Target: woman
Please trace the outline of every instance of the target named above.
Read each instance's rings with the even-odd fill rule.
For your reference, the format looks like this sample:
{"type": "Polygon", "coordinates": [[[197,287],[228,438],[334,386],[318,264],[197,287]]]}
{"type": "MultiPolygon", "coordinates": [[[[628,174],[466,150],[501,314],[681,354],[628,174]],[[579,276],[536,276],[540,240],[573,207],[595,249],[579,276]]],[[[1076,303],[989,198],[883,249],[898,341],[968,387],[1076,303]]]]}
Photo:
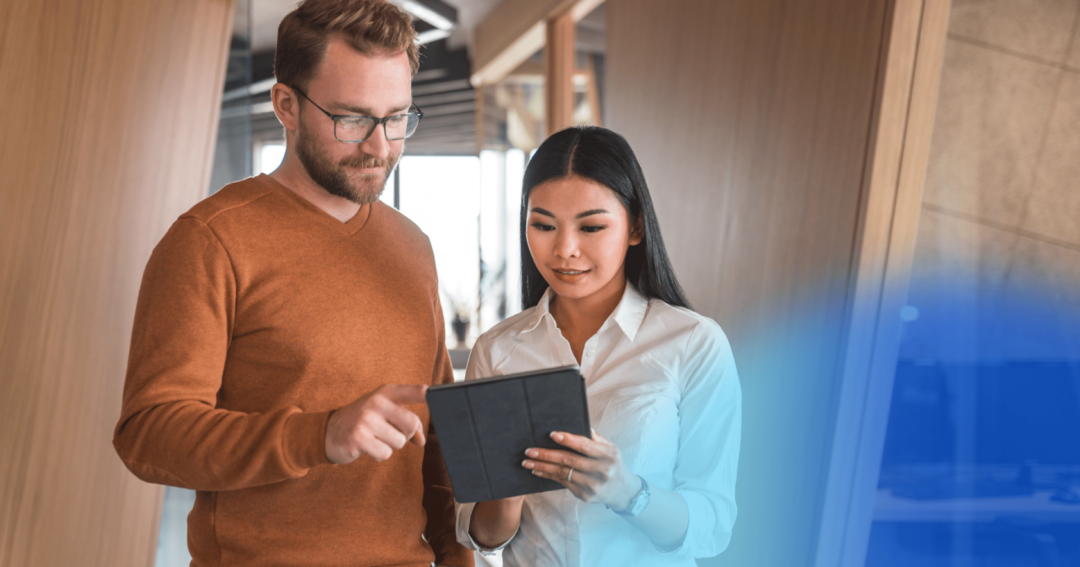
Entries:
{"type": "Polygon", "coordinates": [[[717,323],[690,310],[669,263],[642,171],[629,145],[621,136],[603,128],[581,127],[560,131],[544,142],[525,169],[521,217],[523,311],[479,337],[468,362],[466,380],[578,364],[585,379],[593,430],[592,439],[557,431],[551,437],[569,450],[527,449],[522,466],[537,475],[557,481],[568,489],[458,507],[458,540],[483,553],[503,547],[506,566],[695,566],[694,558],[718,555],[727,545],[736,513],[734,490],[739,443],[741,393],[730,346],[717,323]]]}

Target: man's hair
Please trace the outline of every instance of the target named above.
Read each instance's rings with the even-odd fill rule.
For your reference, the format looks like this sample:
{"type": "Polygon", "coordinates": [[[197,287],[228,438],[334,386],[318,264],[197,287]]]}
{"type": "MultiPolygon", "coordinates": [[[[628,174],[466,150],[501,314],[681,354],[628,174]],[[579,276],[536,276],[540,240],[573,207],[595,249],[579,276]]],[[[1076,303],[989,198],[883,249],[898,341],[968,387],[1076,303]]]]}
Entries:
{"type": "Polygon", "coordinates": [[[285,16],[279,25],[274,64],[274,71],[278,82],[305,89],[325,55],[327,44],[331,37],[339,37],[359,52],[369,55],[395,54],[404,51],[408,54],[412,75],[417,73],[419,65],[419,54],[415,39],[417,34],[408,15],[396,6],[384,0],[303,0],[294,10],[285,16]]]}

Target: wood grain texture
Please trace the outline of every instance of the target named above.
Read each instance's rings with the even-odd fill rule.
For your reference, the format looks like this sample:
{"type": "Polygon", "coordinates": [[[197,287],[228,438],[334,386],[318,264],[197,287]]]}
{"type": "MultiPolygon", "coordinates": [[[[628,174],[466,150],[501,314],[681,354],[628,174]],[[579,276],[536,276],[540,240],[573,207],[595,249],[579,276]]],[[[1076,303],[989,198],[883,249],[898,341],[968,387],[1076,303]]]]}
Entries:
{"type": "Polygon", "coordinates": [[[544,24],[548,18],[568,12],[578,0],[502,0],[481,23],[476,26],[473,33],[472,58],[473,84],[477,86],[480,76],[484,84],[491,84],[502,78],[498,72],[493,74],[489,67],[497,67],[503,76],[515,68],[543,46],[544,36],[544,24]],[[528,45],[518,45],[524,37],[528,39],[528,45]]]}
{"type": "MultiPolygon", "coordinates": [[[[717,320],[731,339],[744,390],[744,426],[737,495],[739,512],[731,545],[723,555],[702,565],[792,566],[812,563],[817,550],[852,312],[860,269],[883,268],[878,245],[892,238],[889,214],[869,214],[871,178],[895,179],[904,137],[892,121],[880,128],[881,77],[887,71],[891,0],[735,0],[720,2],[705,0],[607,0],[608,71],[607,124],[628,138],[647,174],[671,259],[695,309],[717,320]],[[871,250],[867,232],[877,237],[871,250]]],[[[900,231],[899,239],[915,239],[900,231]]]]}
{"type": "Polygon", "coordinates": [[[143,269],[151,250],[174,219],[206,193],[233,12],[233,0],[4,0],[0,7],[0,97],[5,116],[0,136],[0,342],[0,554],[0,564],[15,566],[61,565],[120,566],[152,564],[162,489],[139,482],[125,469],[112,448],[111,435],[118,417],[135,301],[143,269]]]}
{"type": "Polygon", "coordinates": [[[471,82],[475,88],[483,84],[495,84],[545,46],[545,25],[548,20],[568,13],[574,22],[578,22],[599,6],[605,0],[502,0],[482,22],[475,27],[471,52],[472,56],[472,69],[471,82]]]}
{"type": "Polygon", "coordinates": [[[545,77],[545,96],[547,135],[574,125],[574,86],[573,81],[576,68],[575,29],[576,25],[570,12],[548,20],[546,27],[546,41],[544,55],[545,77]]]}
{"type": "Polygon", "coordinates": [[[900,311],[906,300],[913,262],[949,20],[950,0],[897,0],[892,4],[881,74],[866,178],[867,183],[856,246],[856,263],[850,288],[841,390],[816,565],[823,567],[861,567],[865,564],[901,336],[900,311]]]}

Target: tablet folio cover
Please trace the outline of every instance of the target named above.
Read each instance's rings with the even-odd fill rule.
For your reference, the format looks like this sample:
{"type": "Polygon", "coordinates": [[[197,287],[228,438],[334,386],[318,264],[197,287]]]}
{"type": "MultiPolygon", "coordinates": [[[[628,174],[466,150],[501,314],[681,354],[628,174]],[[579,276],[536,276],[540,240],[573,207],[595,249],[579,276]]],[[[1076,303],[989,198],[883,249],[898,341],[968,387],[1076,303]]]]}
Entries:
{"type": "Polygon", "coordinates": [[[550,432],[561,431],[591,437],[585,385],[577,367],[565,367],[556,369],[484,379],[432,387],[427,392],[428,406],[457,501],[463,503],[485,501],[564,488],[557,482],[535,476],[521,465],[527,448],[567,449],[550,438],[550,432]]]}

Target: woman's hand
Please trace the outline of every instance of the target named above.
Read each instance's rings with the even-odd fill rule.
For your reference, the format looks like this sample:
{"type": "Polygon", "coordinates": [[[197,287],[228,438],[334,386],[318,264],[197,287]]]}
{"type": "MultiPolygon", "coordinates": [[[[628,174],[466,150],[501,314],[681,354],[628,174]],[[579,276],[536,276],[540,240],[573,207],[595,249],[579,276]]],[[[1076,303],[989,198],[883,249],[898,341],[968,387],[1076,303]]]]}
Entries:
{"type": "Polygon", "coordinates": [[[632,499],[641,489],[641,479],[627,468],[618,447],[594,431],[592,439],[563,432],[555,432],[550,435],[556,442],[575,451],[530,448],[525,452],[529,458],[523,462],[524,468],[532,470],[533,474],[556,481],[566,487],[579,499],[586,502],[603,504],[614,510],[622,511],[628,508],[632,499]]]}

